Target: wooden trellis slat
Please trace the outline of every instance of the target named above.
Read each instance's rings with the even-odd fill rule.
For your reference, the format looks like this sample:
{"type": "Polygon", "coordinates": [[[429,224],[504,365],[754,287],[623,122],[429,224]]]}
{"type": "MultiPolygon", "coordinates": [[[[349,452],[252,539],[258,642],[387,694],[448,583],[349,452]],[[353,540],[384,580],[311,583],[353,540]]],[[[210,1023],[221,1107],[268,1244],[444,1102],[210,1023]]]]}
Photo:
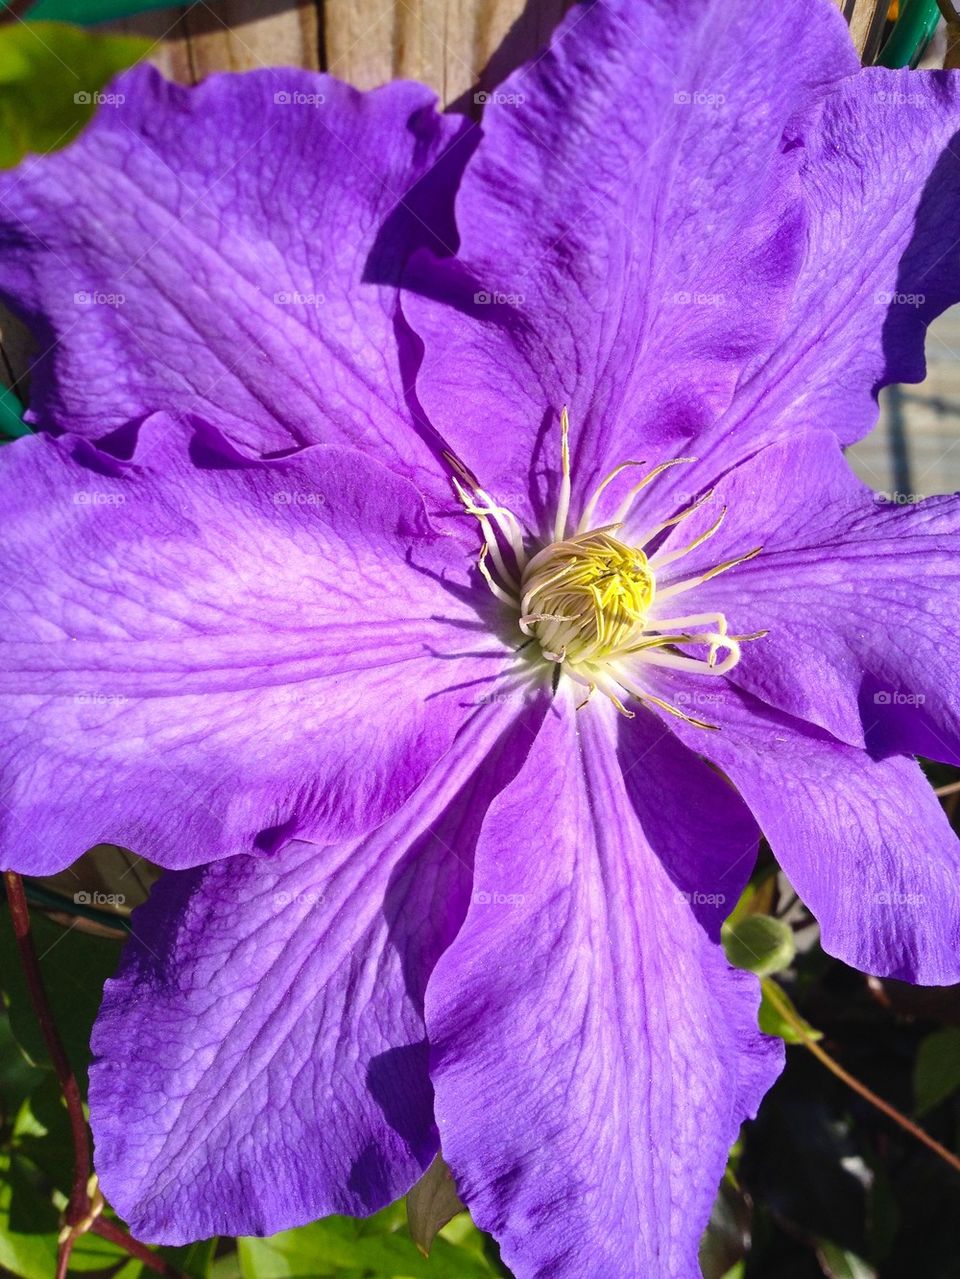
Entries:
{"type": "Polygon", "coordinates": [[[879,51],[884,24],[889,7],[889,0],[840,0],[841,6],[851,30],[851,34],[862,60],[866,63],[872,63],[879,51]]]}

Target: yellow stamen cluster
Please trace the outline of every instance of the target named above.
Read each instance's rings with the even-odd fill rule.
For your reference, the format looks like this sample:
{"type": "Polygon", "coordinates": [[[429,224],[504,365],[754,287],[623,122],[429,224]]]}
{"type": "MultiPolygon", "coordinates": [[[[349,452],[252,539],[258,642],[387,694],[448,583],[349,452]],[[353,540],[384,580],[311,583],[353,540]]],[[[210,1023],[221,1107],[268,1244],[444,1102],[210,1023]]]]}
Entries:
{"type": "Polygon", "coordinates": [[[596,689],[604,693],[623,714],[630,715],[622,700],[623,694],[649,703],[701,727],[712,727],[656,696],[646,684],[644,668],[654,667],[699,675],[724,675],[740,661],[741,643],[764,635],[729,635],[725,616],[716,612],[667,617],[669,600],[758,555],[758,547],[687,579],[658,584],[658,575],[714,536],[723,522],[725,508],[711,527],[684,547],[663,551],[656,542],[660,535],[700,510],[710,494],[627,543],[618,536],[639,493],[670,467],[696,460],[682,457],[657,465],[629,490],[616,512],[613,523],[590,529],[601,496],[623,471],[641,464],[625,461],[606,476],[586,504],[576,531],[567,537],[571,492],[569,425],[566,409],[561,413],[562,469],[553,540],[529,555],[517,516],[495,503],[457,459],[449,459],[457,473],[453,482],[465,510],[478,520],[484,540],[478,567],[494,596],[519,614],[519,632],[537,643],[541,658],[587,689],[585,702],[596,689]]]}
{"type": "Polygon", "coordinates": [[[655,594],[655,581],[644,552],[619,541],[608,528],[598,528],[546,546],[529,561],[522,575],[520,630],[537,639],[544,657],[551,661],[590,664],[623,647],[634,633],[642,628],[655,594]]]}

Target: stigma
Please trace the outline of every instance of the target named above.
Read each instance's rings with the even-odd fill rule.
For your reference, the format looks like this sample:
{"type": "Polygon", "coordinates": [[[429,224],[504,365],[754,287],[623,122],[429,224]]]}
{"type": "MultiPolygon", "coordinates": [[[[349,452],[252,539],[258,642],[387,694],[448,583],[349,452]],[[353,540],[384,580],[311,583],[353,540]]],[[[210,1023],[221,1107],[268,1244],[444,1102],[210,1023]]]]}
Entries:
{"type": "Polygon", "coordinates": [[[567,409],[561,412],[561,476],[552,540],[530,548],[515,514],[496,504],[457,460],[449,458],[456,472],[453,482],[464,509],[479,522],[483,542],[478,567],[492,594],[514,614],[522,651],[534,645],[537,664],[553,671],[554,685],[563,673],[585,690],[581,707],[598,691],[606,695],[623,715],[632,716],[626,701],[647,702],[702,728],[714,728],[654,694],[648,682],[652,667],[709,676],[725,676],[740,660],[742,643],[766,634],[731,635],[724,614],[707,612],[685,614],[671,601],[713,577],[760,554],[760,546],[683,580],[663,572],[714,536],[724,520],[725,507],[713,525],[681,549],[663,550],[661,535],[693,514],[711,497],[710,492],[665,521],[628,537],[624,525],[638,495],[668,468],[696,460],[678,457],[655,466],[627,491],[610,523],[592,526],[601,496],[626,470],[642,465],[628,460],[612,470],[590,496],[577,527],[568,528],[572,486],[567,409]]]}

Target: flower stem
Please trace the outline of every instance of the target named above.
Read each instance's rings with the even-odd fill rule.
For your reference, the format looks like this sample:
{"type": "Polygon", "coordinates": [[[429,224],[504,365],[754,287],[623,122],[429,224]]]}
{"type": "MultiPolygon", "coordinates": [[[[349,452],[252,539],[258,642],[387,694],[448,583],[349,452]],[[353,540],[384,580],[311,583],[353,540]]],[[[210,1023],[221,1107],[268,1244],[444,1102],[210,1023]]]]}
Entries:
{"type": "MultiPolygon", "coordinates": [[[[66,1104],[74,1153],[74,1173],[73,1186],[65,1214],[66,1225],[74,1225],[82,1221],[89,1211],[87,1188],[91,1173],[89,1140],[80,1091],[57,1029],[52,1009],[47,996],[31,931],[29,912],[22,879],[18,873],[8,871],[3,873],[6,894],[17,945],[32,1004],[66,1104]]],[[[67,1240],[60,1248],[70,1254],[67,1240]]]]}
{"type": "Polygon", "coordinates": [[[169,1279],[186,1279],[182,1272],[172,1267],[158,1254],[135,1239],[112,1221],[99,1217],[91,1227],[92,1232],[114,1243],[157,1273],[169,1279]]]}
{"type": "Polygon", "coordinates": [[[55,1275],[55,1279],[65,1279],[68,1274],[70,1257],[74,1241],[74,1237],[71,1233],[58,1247],[57,1265],[55,1275]]]}
{"type": "Polygon", "coordinates": [[[810,1034],[806,1025],[796,1014],[788,1002],[782,998],[777,984],[771,981],[765,985],[767,996],[776,1007],[781,1016],[790,1024],[805,1047],[833,1074],[864,1099],[914,1137],[955,1170],[960,1173],[960,1158],[938,1142],[901,1112],[867,1087],[830,1056],[810,1034]]]}
{"type": "Polygon", "coordinates": [[[113,1222],[104,1220],[99,1214],[103,1204],[91,1172],[89,1132],[84,1114],[81,1093],[57,1028],[52,1008],[47,995],[31,930],[29,909],[21,875],[14,872],[3,872],[3,880],[17,946],[31,1001],[66,1104],[72,1139],[74,1159],[74,1174],[72,1190],[63,1218],[65,1227],[59,1242],[55,1279],[66,1279],[72,1247],[78,1235],[88,1229],[112,1242],[167,1279],[187,1279],[183,1275],[113,1222]]]}

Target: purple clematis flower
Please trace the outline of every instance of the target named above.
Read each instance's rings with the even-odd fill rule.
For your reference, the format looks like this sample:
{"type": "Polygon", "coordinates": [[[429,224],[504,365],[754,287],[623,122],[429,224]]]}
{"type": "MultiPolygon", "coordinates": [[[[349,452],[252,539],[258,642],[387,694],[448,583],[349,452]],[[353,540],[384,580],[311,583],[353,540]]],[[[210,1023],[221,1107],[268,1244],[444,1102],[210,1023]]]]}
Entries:
{"type": "Polygon", "coordinates": [[[0,286],[40,335],[31,414],[46,433],[0,450],[11,578],[3,598],[3,864],[34,874],[58,869],[98,840],[126,844],[169,869],[136,922],[95,1031],[91,1109],[103,1188],[137,1233],[153,1242],[279,1230],[331,1212],[368,1213],[406,1191],[442,1146],[464,1199],[520,1279],[697,1275],[697,1243],[731,1142],[780,1070],[781,1048],[756,1030],[757,981],[725,963],[718,930],[749,876],[761,828],[820,924],[826,949],[865,970],[933,984],[960,978],[958,845],[913,756],[960,762],[956,694],[960,504],[951,498],[886,507],[851,476],[840,450],[872,425],[878,386],[922,376],[924,324],[960,294],[955,222],[960,91],[953,75],[860,71],[835,6],[787,0],[759,31],[738,4],[599,1],[573,9],[547,53],[515,74],[488,106],[482,131],[436,114],[424,89],[400,84],[363,96],[324,76],[280,71],[214,79],[189,92],[140,69],[76,145],[0,178],[0,286]]]}

